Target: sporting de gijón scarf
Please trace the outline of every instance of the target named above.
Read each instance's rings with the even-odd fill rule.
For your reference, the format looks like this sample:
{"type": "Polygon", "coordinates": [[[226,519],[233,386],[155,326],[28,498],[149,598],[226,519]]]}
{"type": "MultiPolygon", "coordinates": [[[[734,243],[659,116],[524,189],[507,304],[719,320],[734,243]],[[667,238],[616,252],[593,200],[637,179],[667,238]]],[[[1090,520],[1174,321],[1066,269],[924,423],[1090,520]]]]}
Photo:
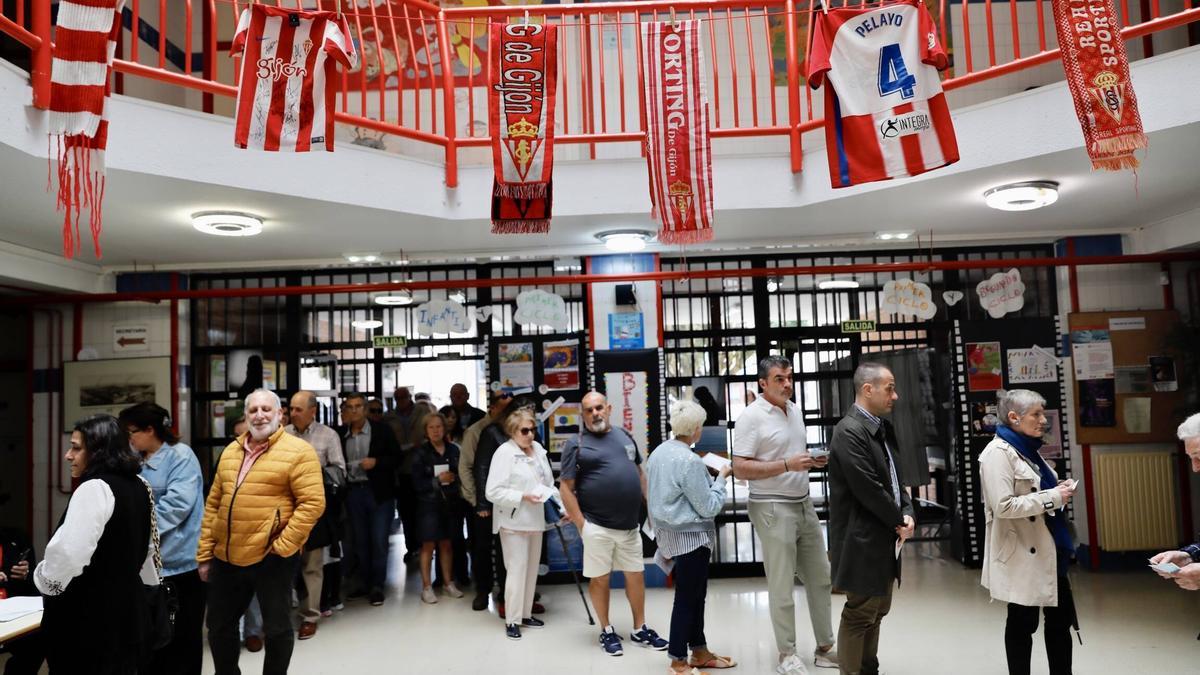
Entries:
{"type": "Polygon", "coordinates": [[[1094,169],[1116,170],[1137,168],[1140,164],[1132,152],[1148,146],[1130,77],[1127,57],[1120,23],[1111,0],[1053,0],[1057,36],[1065,75],[1084,137],[1085,146],[1094,169]]]}
{"type": "Polygon", "coordinates": [[[334,151],[335,87],[328,84],[337,77],[337,62],[348,68],[356,63],[357,56],[345,18],[332,11],[304,11],[258,4],[253,5],[241,13],[230,54],[243,56],[236,112],[235,147],[272,151],[306,152],[314,148],[334,151]]]}
{"type": "Polygon", "coordinates": [[[864,9],[847,8],[815,13],[808,71],[809,83],[814,89],[825,83],[825,125],[828,157],[832,186],[836,188],[920,174],[959,161],[959,152],[950,115],[937,72],[948,65],[947,57],[937,38],[937,29],[924,5],[911,1],[864,9]]]}
{"type": "Polygon", "coordinates": [[[699,20],[642,23],[641,35],[645,64],[645,76],[643,82],[647,131],[646,141],[652,216],[660,221],[659,241],[670,244],[688,244],[711,240],[713,213],[710,133],[703,61],[699,43],[699,20]]]}
{"type": "Polygon", "coordinates": [[[557,65],[557,29],[555,25],[524,23],[490,23],[489,44],[490,74],[488,104],[495,176],[492,194],[492,233],[548,233],[551,218],[553,151],[557,65]]]}
{"type": "Polygon", "coordinates": [[[63,0],[59,3],[55,29],[48,125],[50,146],[49,157],[57,159],[57,194],[56,209],[64,213],[62,232],[64,257],[71,258],[78,252],[81,244],[79,221],[83,209],[87,209],[95,256],[101,258],[102,207],[105,189],[105,155],[108,133],[108,104],[111,93],[111,73],[124,0],[63,0]]]}

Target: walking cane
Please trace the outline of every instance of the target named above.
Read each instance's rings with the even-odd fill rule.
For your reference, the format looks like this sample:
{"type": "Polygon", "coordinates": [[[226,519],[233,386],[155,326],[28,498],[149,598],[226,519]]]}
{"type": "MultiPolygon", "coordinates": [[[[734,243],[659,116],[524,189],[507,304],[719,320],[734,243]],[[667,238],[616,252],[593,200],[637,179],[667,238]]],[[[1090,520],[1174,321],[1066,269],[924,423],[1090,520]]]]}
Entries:
{"type": "Polygon", "coordinates": [[[571,572],[576,586],[588,616],[589,624],[594,626],[595,622],[591,614],[588,603],[580,582],[579,576],[572,563],[561,525],[556,520],[554,526],[558,534],[565,558],[568,566],[571,572]]]}

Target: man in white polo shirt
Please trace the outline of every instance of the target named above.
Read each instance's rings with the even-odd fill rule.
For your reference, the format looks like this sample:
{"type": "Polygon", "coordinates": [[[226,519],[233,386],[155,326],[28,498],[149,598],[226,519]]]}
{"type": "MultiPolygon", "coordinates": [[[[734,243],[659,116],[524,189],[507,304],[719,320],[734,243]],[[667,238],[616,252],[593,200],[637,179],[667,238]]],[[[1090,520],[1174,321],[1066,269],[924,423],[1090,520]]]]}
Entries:
{"type": "Polygon", "coordinates": [[[733,465],[735,477],[749,481],[749,516],[762,543],[764,565],[768,582],[769,609],[779,654],[779,675],[802,675],[808,672],[803,661],[796,653],[796,625],[794,604],[794,586],[796,576],[804,583],[816,645],[814,660],[816,667],[837,668],[831,612],[831,587],[830,566],[821,527],[809,497],[809,468],[826,466],[828,456],[814,458],[807,450],[806,432],[801,409],[793,402],[793,373],[790,361],[780,355],[762,359],[758,369],[761,394],[736,420],[733,465]]]}

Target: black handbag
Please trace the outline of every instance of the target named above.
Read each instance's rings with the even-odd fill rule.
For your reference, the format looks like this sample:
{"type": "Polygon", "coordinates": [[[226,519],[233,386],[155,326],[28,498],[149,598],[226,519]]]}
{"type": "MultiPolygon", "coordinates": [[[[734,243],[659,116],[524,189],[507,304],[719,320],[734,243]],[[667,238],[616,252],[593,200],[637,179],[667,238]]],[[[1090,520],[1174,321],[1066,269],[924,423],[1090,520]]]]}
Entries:
{"type": "Polygon", "coordinates": [[[160,583],[156,585],[144,585],[148,614],[146,645],[151,651],[161,649],[173,641],[175,621],[179,606],[177,591],[171,583],[162,579],[162,564],[160,552],[160,540],[152,490],[149,484],[145,483],[150,503],[151,532],[154,564],[160,583]]]}

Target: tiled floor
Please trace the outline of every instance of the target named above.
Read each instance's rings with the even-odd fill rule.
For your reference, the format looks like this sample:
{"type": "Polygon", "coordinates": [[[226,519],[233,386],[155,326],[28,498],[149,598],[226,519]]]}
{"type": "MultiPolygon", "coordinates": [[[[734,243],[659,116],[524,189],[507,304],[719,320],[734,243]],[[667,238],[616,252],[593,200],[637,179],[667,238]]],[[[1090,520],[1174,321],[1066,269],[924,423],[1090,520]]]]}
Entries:
{"type": "MultiPolygon", "coordinates": [[[[574,585],[542,587],[547,628],[527,632],[520,643],[504,639],[502,623],[493,612],[471,612],[470,595],[460,600],[444,598],[436,605],[421,604],[419,576],[396,574],[385,606],[374,609],[360,599],[322,623],[316,638],[297,643],[290,672],[299,675],[367,673],[540,673],[665,675],[667,657],[626,643],[625,657],[606,657],[596,644],[597,628],[589,626],[574,585]]],[[[881,643],[881,661],[889,674],[1005,674],[1002,637],[1005,614],[1004,605],[989,603],[986,592],[978,586],[978,572],[936,556],[931,544],[906,548],[906,579],[885,622],[881,643]]],[[[1168,675],[1200,672],[1200,592],[1185,592],[1147,572],[1111,574],[1072,573],[1085,645],[1075,648],[1075,674],[1142,673],[1168,675]]],[[[713,580],[708,595],[708,640],[717,651],[734,656],[741,664],[731,673],[773,673],[775,656],[763,579],[713,580]]],[[[666,589],[649,589],[646,609],[651,625],[666,634],[673,592],[666,589]]],[[[803,592],[796,598],[801,645],[809,656],[812,644],[803,592]]],[[[614,591],[613,616],[617,630],[628,633],[631,621],[625,602],[614,591]]],[[[242,653],[243,673],[260,673],[262,654],[242,653]]],[[[1034,673],[1047,671],[1039,636],[1035,644],[1034,673]]],[[[843,598],[834,596],[834,613],[839,613],[843,598]]],[[[814,670],[814,675],[836,671],[814,670]]]]}

